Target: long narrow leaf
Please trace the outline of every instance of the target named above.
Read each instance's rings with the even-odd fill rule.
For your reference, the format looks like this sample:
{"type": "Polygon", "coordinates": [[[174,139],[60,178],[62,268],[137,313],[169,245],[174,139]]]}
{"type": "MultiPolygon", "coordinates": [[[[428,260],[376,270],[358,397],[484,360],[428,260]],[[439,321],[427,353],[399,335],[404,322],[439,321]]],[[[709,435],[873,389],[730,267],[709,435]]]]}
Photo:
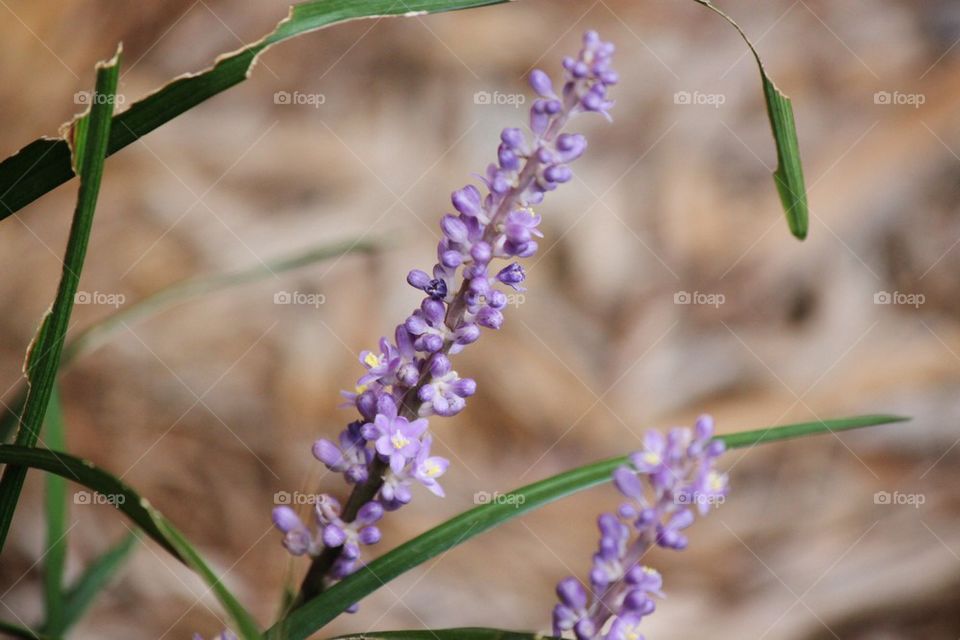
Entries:
{"type": "Polygon", "coordinates": [[[790,98],[783,94],[767,74],[763,63],[754,46],[741,27],[728,15],[707,0],[694,0],[722,17],[735,28],[747,45],[755,59],[759,68],[767,111],[777,151],[778,165],[773,176],[791,233],[801,241],[807,236],[809,224],[807,196],[800,155],[794,115],[790,98]]]}
{"type": "MultiPolygon", "coordinates": [[[[63,626],[64,610],[63,577],[67,551],[67,525],[66,479],[49,473],[46,478],[45,512],[47,531],[43,570],[46,621],[44,629],[59,629],[63,626]]],[[[60,451],[65,450],[65,432],[59,395],[55,384],[45,418],[45,443],[49,448],[60,451]]]]}
{"type": "MultiPolygon", "coordinates": [[[[65,344],[61,357],[60,372],[81,356],[92,351],[106,342],[109,337],[126,325],[149,317],[188,299],[216,292],[227,288],[257,281],[283,272],[292,270],[334,257],[357,253],[369,253],[378,249],[378,241],[367,241],[361,239],[317,246],[291,255],[285,256],[236,271],[192,278],[173,284],[119,310],[78,333],[65,344]]],[[[2,411],[4,415],[0,419],[0,443],[6,442],[15,428],[26,393],[24,388],[2,411]]]]}
{"type": "Polygon", "coordinates": [[[26,627],[8,622],[0,620],[0,633],[6,634],[10,637],[14,638],[30,640],[47,640],[47,637],[26,627]]]}
{"type": "Polygon", "coordinates": [[[497,629],[469,627],[469,628],[436,629],[397,631],[371,632],[339,636],[330,640],[555,640],[553,636],[546,636],[538,633],[509,631],[497,629]]]}
{"type": "Polygon", "coordinates": [[[165,537],[174,547],[190,567],[208,584],[220,603],[232,617],[236,625],[235,632],[242,638],[246,640],[258,640],[262,637],[257,624],[236,598],[210,568],[199,554],[173,525],[164,518],[156,520],[158,527],[165,537]]]}
{"type": "MultiPolygon", "coordinates": [[[[97,201],[111,125],[115,93],[118,79],[120,48],[110,61],[97,65],[95,90],[89,112],[75,121],[65,133],[73,153],[73,164],[81,178],[76,206],[64,259],[62,274],[56,297],[50,310],[43,319],[37,334],[27,353],[25,368],[29,388],[15,441],[20,446],[31,447],[36,443],[57,375],[61,353],[83,265],[97,201]]],[[[8,464],[0,481],[0,553],[4,545],[25,478],[26,468],[8,464]]]]}
{"type": "MultiPolygon", "coordinates": [[[[609,481],[612,471],[627,460],[622,456],[577,468],[526,486],[506,494],[507,499],[480,506],[463,513],[403,544],[372,562],[363,569],[302,606],[269,630],[268,637],[301,640],[319,629],[351,605],[406,571],[475,536],[506,521],[571,494],[609,481]]],[[[88,462],[69,455],[36,448],[0,444],[0,464],[13,464],[39,469],[65,477],[97,492],[114,497],[113,503],[150,537],[187,564],[196,568],[196,562],[202,562],[168,520],[122,481],[88,462]]],[[[873,415],[795,424],[718,436],[731,448],[740,448],[792,438],[840,431],[903,421],[908,418],[885,415],[873,415]]],[[[216,582],[211,571],[204,564],[200,573],[210,582],[216,582]]]]}
{"type": "MultiPolygon", "coordinates": [[[[156,128],[213,96],[245,80],[250,73],[258,57],[271,46],[299,35],[352,19],[435,13],[496,4],[507,0],[315,0],[292,6],[287,18],[280,22],[273,31],[258,41],[237,51],[221,55],[212,67],[204,71],[178,78],[137,102],[116,117],[108,148],[108,155],[113,154],[156,128]]],[[[41,138],[29,144],[17,153],[0,163],[0,221],[74,176],[70,161],[69,150],[64,140],[41,138]]]]}
{"type": "MultiPolygon", "coordinates": [[[[54,637],[60,637],[80,620],[98,594],[105,588],[136,546],[137,538],[131,533],[125,536],[92,562],[78,579],[66,592],[63,597],[63,613],[58,625],[48,620],[42,632],[54,637]]],[[[50,477],[56,477],[53,473],[50,477]]]]}
{"type": "MultiPolygon", "coordinates": [[[[268,639],[302,640],[320,629],[350,606],[405,572],[485,531],[511,519],[571,494],[609,481],[613,470],[625,463],[626,457],[618,457],[574,469],[505,494],[505,500],[479,506],[461,514],[403,544],[373,561],[354,574],[298,608],[268,631],[268,639]]],[[[732,449],[807,435],[840,431],[902,421],[902,417],[878,415],[795,424],[727,435],[718,437],[732,449]]]]}
{"type": "Polygon", "coordinates": [[[114,476],[89,462],[64,453],[33,447],[22,447],[15,445],[0,445],[0,464],[39,469],[62,476],[109,498],[111,503],[150,537],[200,575],[208,584],[237,625],[236,631],[246,640],[261,638],[252,617],[239,604],[205,562],[170,521],[134,490],[114,476]]]}

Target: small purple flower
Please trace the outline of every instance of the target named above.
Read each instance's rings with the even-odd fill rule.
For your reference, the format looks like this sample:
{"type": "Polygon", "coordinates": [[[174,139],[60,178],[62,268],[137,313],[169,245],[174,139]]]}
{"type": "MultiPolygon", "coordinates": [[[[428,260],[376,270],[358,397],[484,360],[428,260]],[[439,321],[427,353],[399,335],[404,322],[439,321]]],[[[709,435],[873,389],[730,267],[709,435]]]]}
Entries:
{"type": "Polygon", "coordinates": [[[656,473],[664,468],[666,460],[666,440],[662,434],[658,431],[650,430],[644,435],[644,448],[640,451],[631,454],[630,459],[635,469],[641,473],[648,474],[656,473]]]}
{"type": "Polygon", "coordinates": [[[617,616],[610,628],[609,633],[605,636],[605,640],[643,640],[645,639],[640,630],[641,616],[631,613],[617,616]]]}
{"type": "Polygon", "coordinates": [[[309,530],[292,508],[285,506],[279,506],[274,508],[272,516],[274,526],[284,534],[283,545],[293,555],[298,556],[314,552],[317,546],[311,535],[309,530]]]}
{"type": "Polygon", "coordinates": [[[413,477],[434,494],[443,498],[445,494],[437,479],[445,473],[449,465],[449,460],[438,456],[430,456],[430,451],[432,440],[429,435],[424,438],[414,461],[413,477]]]}
{"type": "Polygon", "coordinates": [[[362,423],[354,421],[339,436],[339,446],[331,441],[322,438],[316,441],[313,446],[313,455],[331,471],[343,473],[349,483],[361,483],[367,480],[367,467],[373,455],[372,451],[368,448],[366,439],[361,435],[362,423]]]}
{"type": "Polygon", "coordinates": [[[420,447],[420,437],[426,430],[428,426],[428,421],[422,418],[412,421],[403,416],[378,414],[372,423],[365,425],[365,436],[371,440],[375,440],[376,451],[382,456],[389,460],[390,467],[395,473],[399,473],[408,461],[414,457],[420,447]]]}
{"type": "Polygon", "coordinates": [[[645,435],[643,449],[629,456],[630,464],[619,467],[613,474],[613,484],[627,500],[615,513],[606,513],[597,518],[601,536],[590,570],[592,600],[571,602],[571,594],[577,594],[575,578],[565,578],[557,587],[560,602],[553,611],[554,636],[571,630],[578,640],[641,640],[641,620],[657,608],[652,597],[662,597],[662,577],[654,570],[638,564],[653,546],[676,550],[686,549],[688,541],[683,531],[694,523],[693,504],[703,514],[727,493],[727,478],[716,471],[715,462],[723,450],[722,442],[713,439],[713,421],[707,416],[701,416],[694,429],[674,428],[665,436],[652,430],[645,435]]]}
{"type": "Polygon", "coordinates": [[[389,383],[402,361],[399,350],[384,337],[382,337],[379,344],[380,348],[379,354],[369,351],[362,351],[359,357],[361,363],[369,372],[358,380],[358,385],[363,386],[375,381],[389,383]]]}

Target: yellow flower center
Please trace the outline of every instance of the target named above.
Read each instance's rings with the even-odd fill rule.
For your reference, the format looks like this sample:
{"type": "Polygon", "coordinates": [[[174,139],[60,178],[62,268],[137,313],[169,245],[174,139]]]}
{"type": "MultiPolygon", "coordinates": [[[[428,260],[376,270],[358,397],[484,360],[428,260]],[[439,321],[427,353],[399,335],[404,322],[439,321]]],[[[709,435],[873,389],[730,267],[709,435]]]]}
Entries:
{"type": "Polygon", "coordinates": [[[395,433],[391,438],[391,442],[395,449],[402,449],[410,444],[410,440],[400,433],[395,433]]]}
{"type": "Polygon", "coordinates": [[[708,485],[712,491],[719,491],[723,489],[724,485],[724,478],[719,474],[715,472],[711,472],[708,476],[708,485]]]}
{"type": "Polygon", "coordinates": [[[368,353],[364,360],[365,364],[371,367],[379,366],[380,362],[379,357],[372,353],[368,353]]]}
{"type": "Polygon", "coordinates": [[[368,386],[365,384],[360,384],[362,385],[357,385],[355,388],[355,393],[358,395],[363,393],[367,390],[368,386]]]}
{"type": "Polygon", "coordinates": [[[433,478],[440,475],[441,471],[440,466],[433,462],[429,460],[425,462],[424,469],[424,475],[430,478],[433,478]]]}
{"type": "Polygon", "coordinates": [[[623,632],[623,636],[622,637],[626,640],[640,640],[641,636],[640,628],[638,624],[631,624],[627,626],[622,628],[623,632]]]}
{"type": "Polygon", "coordinates": [[[643,454],[642,459],[645,463],[651,466],[656,466],[661,464],[662,460],[661,456],[653,451],[648,451],[643,454]]]}

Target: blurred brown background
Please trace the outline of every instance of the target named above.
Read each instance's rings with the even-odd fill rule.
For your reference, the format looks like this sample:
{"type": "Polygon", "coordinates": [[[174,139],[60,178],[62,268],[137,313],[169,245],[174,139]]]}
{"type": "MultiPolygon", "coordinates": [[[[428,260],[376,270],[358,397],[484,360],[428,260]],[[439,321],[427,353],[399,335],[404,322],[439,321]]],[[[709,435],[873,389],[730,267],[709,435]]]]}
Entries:
{"type": "MultiPolygon", "coordinates": [[[[493,158],[498,131],[524,117],[526,105],[482,104],[476,93],[528,94],[523,76],[535,64],[553,71],[587,27],[616,42],[621,73],[613,124],[583,118],[591,149],[574,167],[577,179],[542,205],[547,239],[529,270],[529,290],[501,331],[461,357],[457,369],[478,379],[480,391],[462,415],[433,423],[442,450],[453,460],[443,501],[418,490],[414,504],[386,521],[382,551],[472,505],[474,492],[506,490],[589,461],[635,449],[643,429],[689,423],[699,412],[713,412],[722,431],[862,413],[893,412],[914,416],[912,423],[729,454],[732,498],[695,528],[689,552],[652,555],[670,594],[647,624],[649,638],[816,639],[957,638],[960,634],[959,446],[960,338],[956,276],[960,267],[960,82],[960,7],[954,2],[729,1],[721,3],[755,39],[773,78],[794,100],[811,202],[811,237],[800,244],[787,232],[770,174],[776,163],[754,63],[731,27],[692,1],[528,1],[429,17],[352,22],[279,45],[263,56],[249,80],[162,127],[109,160],[81,290],[139,298],[186,277],[243,267],[330,240],[360,237],[390,240],[381,254],[334,260],[188,303],[122,330],[109,344],[79,361],[62,377],[70,450],[122,475],[188,533],[264,623],[274,616],[282,583],[306,567],[289,561],[268,521],[275,491],[314,490],[321,472],[309,445],[347,420],[336,393],[358,377],[356,353],[375,344],[419,299],[402,281],[407,268],[431,265],[437,220],[449,208],[447,195],[493,158]],[[279,291],[322,293],[324,305],[275,305],[279,291]],[[681,292],[713,295],[720,305],[674,303],[681,292]],[[276,104],[275,92],[313,96],[313,104],[276,104]]],[[[2,156],[8,155],[82,110],[71,97],[93,85],[92,65],[125,43],[121,91],[128,104],[178,74],[205,68],[215,56],[261,37],[287,12],[284,2],[238,3],[210,0],[135,3],[70,0],[57,4],[7,0],[0,9],[2,156]]],[[[324,632],[459,625],[547,629],[556,579],[586,571],[595,543],[594,515],[618,502],[606,486],[564,501],[480,537],[390,584],[324,632]]],[[[54,292],[76,187],[71,182],[0,224],[0,386],[11,401],[26,346],[54,292]]],[[[226,620],[202,584],[151,544],[144,544],[74,634],[77,638],[187,638],[192,631],[215,634],[226,620]]],[[[0,617],[32,623],[41,615],[42,480],[32,472],[0,570],[0,617]]],[[[75,505],[70,512],[70,577],[127,530],[109,506],[75,505]]],[[[111,305],[77,305],[74,331],[112,313],[111,305]]],[[[327,476],[321,488],[341,492],[340,480],[327,476]]]]}

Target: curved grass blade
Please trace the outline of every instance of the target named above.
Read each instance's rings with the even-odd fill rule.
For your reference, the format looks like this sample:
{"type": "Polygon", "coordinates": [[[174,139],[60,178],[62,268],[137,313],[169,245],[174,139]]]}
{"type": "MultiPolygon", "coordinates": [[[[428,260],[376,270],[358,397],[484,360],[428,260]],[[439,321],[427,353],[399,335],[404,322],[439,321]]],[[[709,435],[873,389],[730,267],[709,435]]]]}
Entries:
{"type": "MultiPolygon", "coordinates": [[[[65,254],[62,273],[56,297],[51,308],[44,317],[26,356],[25,371],[29,387],[15,441],[19,445],[30,448],[36,444],[57,375],[57,371],[90,235],[103,169],[112,119],[114,100],[119,73],[119,49],[111,60],[97,65],[95,90],[89,111],[71,124],[65,134],[73,151],[73,163],[81,178],[76,205],[65,254]]],[[[0,553],[3,548],[26,475],[26,468],[16,465],[7,465],[0,480],[0,553]]]]}
{"type": "MultiPolygon", "coordinates": [[[[61,357],[60,367],[61,371],[79,357],[102,346],[108,338],[124,325],[144,319],[191,298],[219,291],[231,287],[253,282],[287,271],[302,267],[334,257],[355,253],[372,253],[380,247],[379,241],[354,240],[319,246],[240,270],[187,279],[160,290],[136,302],[126,306],[80,332],[66,342],[61,357]]],[[[2,410],[3,414],[0,418],[0,443],[6,442],[16,426],[18,415],[25,399],[25,388],[15,396],[2,410]]],[[[49,445],[51,449],[63,448],[49,445]]]]}
{"type": "Polygon", "coordinates": [[[199,554],[173,525],[164,518],[157,520],[157,526],[166,538],[184,559],[187,565],[203,578],[222,605],[232,617],[236,625],[234,630],[238,636],[247,640],[260,640],[262,636],[256,623],[232,593],[226,588],[221,579],[212,571],[199,554]]]}
{"type": "Polygon", "coordinates": [[[783,94],[767,74],[762,61],[754,46],[743,30],[731,17],[707,0],[694,0],[722,17],[735,28],[749,48],[757,63],[761,77],[765,101],[778,156],[778,166],[773,176],[791,233],[800,240],[804,240],[808,232],[809,219],[806,189],[801,162],[794,115],[790,98],[783,94]]]}
{"type": "Polygon", "coordinates": [[[9,637],[20,639],[33,640],[47,640],[47,636],[41,634],[26,627],[0,620],[0,633],[5,634],[9,637]]]}
{"type": "Polygon", "coordinates": [[[396,631],[372,632],[339,636],[330,640],[560,640],[550,636],[529,632],[518,632],[498,629],[470,627],[469,628],[435,629],[396,631]]]}
{"type": "MultiPolygon", "coordinates": [[[[614,469],[626,462],[626,457],[617,457],[574,469],[509,492],[503,501],[482,505],[467,511],[416,537],[371,562],[357,572],[301,606],[268,630],[267,637],[273,639],[302,640],[323,627],[350,606],[405,572],[463,542],[504,522],[576,492],[608,482],[614,469]]],[[[834,432],[907,420],[897,416],[877,415],[795,424],[719,436],[730,448],[739,448],[796,437],[834,432]]]]}
{"type": "Polygon", "coordinates": [[[234,629],[244,640],[255,640],[261,637],[253,618],[239,603],[216,576],[199,554],[186,540],[170,521],[131,488],[114,476],[88,462],[67,454],[34,447],[23,447],[15,445],[0,445],[0,463],[23,468],[36,468],[61,476],[111,498],[111,502],[146,534],[200,575],[207,583],[236,624],[234,629]]]}
{"type": "MultiPolygon", "coordinates": [[[[43,633],[55,637],[61,637],[75,624],[80,620],[98,594],[105,588],[136,546],[137,539],[135,535],[130,533],[96,559],[63,595],[62,616],[57,624],[49,619],[42,629],[43,633]]],[[[53,474],[48,474],[52,477],[58,477],[53,474]]]]}
{"type": "MultiPolygon", "coordinates": [[[[434,13],[498,4],[507,0],[314,0],[292,6],[287,17],[271,32],[258,41],[239,50],[219,56],[213,66],[201,72],[180,77],[133,104],[125,111],[114,118],[115,124],[111,133],[107,155],[111,155],[163,124],[217,94],[245,80],[249,75],[258,57],[274,44],[337,23],[354,19],[434,13]]],[[[74,176],[66,140],[42,138],[29,144],[14,155],[0,163],[0,221],[74,176]]]]}
{"type": "MultiPolygon", "coordinates": [[[[505,500],[476,507],[422,534],[372,562],[359,572],[306,603],[269,631],[269,637],[306,638],[351,605],[402,573],[480,533],[522,514],[571,494],[609,481],[612,471],[627,460],[622,456],[577,468],[518,489],[505,495],[521,499],[505,500]]],[[[190,566],[202,565],[202,575],[215,584],[219,584],[210,570],[165,517],[120,480],[90,463],[67,454],[13,445],[0,445],[0,464],[10,464],[39,469],[62,476],[100,493],[114,497],[114,504],[150,537],[190,566]]],[[[907,419],[899,416],[878,415],[794,424],[719,436],[731,448],[739,448],[786,439],[903,421],[907,419]]]]}
{"type": "MultiPolygon", "coordinates": [[[[61,629],[64,621],[64,605],[63,580],[67,551],[67,518],[66,479],[49,473],[46,478],[45,512],[46,522],[46,548],[43,558],[43,576],[46,620],[44,630],[61,629]]],[[[65,450],[65,432],[61,405],[58,390],[54,384],[45,418],[45,444],[55,450],[65,450]]],[[[56,631],[51,635],[58,635],[56,631]]]]}

